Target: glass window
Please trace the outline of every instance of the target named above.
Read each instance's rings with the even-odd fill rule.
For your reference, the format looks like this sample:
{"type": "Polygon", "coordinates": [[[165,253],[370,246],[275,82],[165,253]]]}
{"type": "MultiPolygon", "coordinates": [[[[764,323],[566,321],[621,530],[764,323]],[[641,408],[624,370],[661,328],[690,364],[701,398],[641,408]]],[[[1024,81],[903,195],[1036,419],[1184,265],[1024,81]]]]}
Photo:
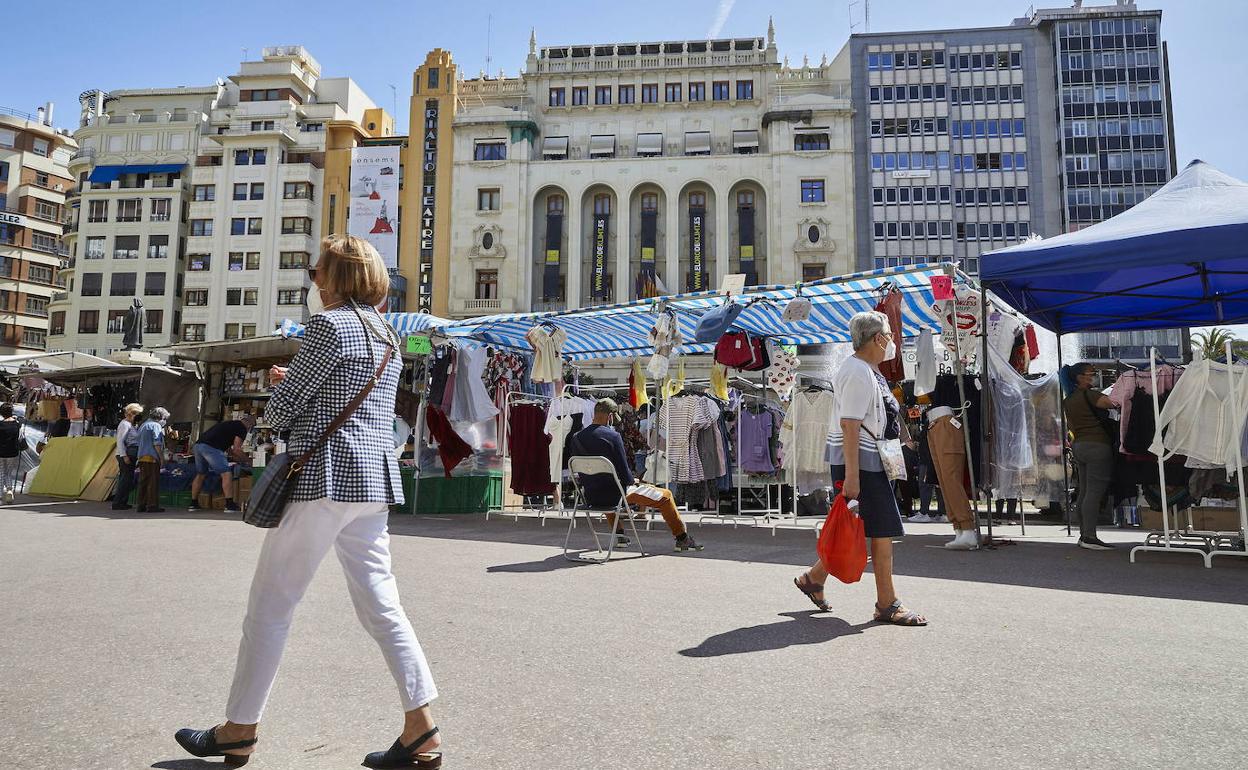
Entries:
{"type": "Polygon", "coordinates": [[[618,89],[618,100],[619,104],[632,104],[635,100],[635,86],[631,85],[621,85],[618,89]]]}
{"type": "Polygon", "coordinates": [[[262,200],[264,196],[264,183],[252,183],[250,186],[250,200],[262,200]]]}
{"type": "Polygon", "coordinates": [[[644,84],[641,86],[642,92],[642,103],[658,103],[658,84],[644,84]]]}
{"type": "Polygon", "coordinates": [[[669,83],[665,85],[665,102],[669,103],[682,101],[681,97],[682,85],[678,83],[669,83]]]}
{"type": "Polygon", "coordinates": [[[148,241],[147,259],[164,259],[168,257],[169,235],[150,235],[148,241]]]}
{"type": "Polygon", "coordinates": [[[190,222],[190,234],[193,236],[211,236],[213,233],[213,220],[209,219],[192,219],[190,222]]]}
{"type": "Polygon", "coordinates": [[[611,104],[611,97],[612,95],[610,86],[595,86],[595,105],[607,105],[611,104]]]}
{"type": "Polygon", "coordinates": [[[193,200],[198,201],[211,201],[215,200],[215,185],[195,185],[193,192],[193,200]]]}
{"type": "Polygon", "coordinates": [[[736,84],[736,98],[739,100],[750,100],[754,99],[753,80],[738,80],[736,84]]]}
{"type": "Polygon", "coordinates": [[[824,180],[820,179],[803,179],[801,182],[801,202],[824,202],[825,199],[824,180]]]}
{"type": "Polygon", "coordinates": [[[267,151],[264,149],[254,149],[251,153],[251,165],[265,165],[266,161],[267,151]]]}
{"type": "Polygon", "coordinates": [[[234,159],[235,165],[249,165],[250,161],[250,150],[242,149],[236,149],[234,152],[234,159]]]}
{"type": "Polygon", "coordinates": [[[478,211],[497,211],[500,209],[501,197],[501,192],[499,188],[483,188],[478,190],[478,211]]]}
{"type": "Polygon", "coordinates": [[[566,106],[566,93],[564,88],[550,88],[548,105],[552,107],[566,106]]]}
{"type": "Polygon", "coordinates": [[[247,183],[235,183],[233,186],[233,200],[237,201],[246,200],[247,198],[247,183]]]}
{"type": "Polygon", "coordinates": [[[279,269],[299,269],[306,268],[308,264],[308,254],[305,252],[291,251],[282,251],[279,256],[279,269]]]}
{"type": "Polygon", "coordinates": [[[712,83],[712,100],[717,101],[728,100],[730,97],[730,85],[729,81],[716,81],[712,83]]]}
{"type": "Polygon", "coordinates": [[[231,218],[231,226],[230,235],[242,235],[246,234],[246,218],[231,218]]]}
{"type": "Polygon", "coordinates": [[[588,104],[588,86],[576,86],[572,88],[572,104],[575,106],[583,106],[588,104]]]}

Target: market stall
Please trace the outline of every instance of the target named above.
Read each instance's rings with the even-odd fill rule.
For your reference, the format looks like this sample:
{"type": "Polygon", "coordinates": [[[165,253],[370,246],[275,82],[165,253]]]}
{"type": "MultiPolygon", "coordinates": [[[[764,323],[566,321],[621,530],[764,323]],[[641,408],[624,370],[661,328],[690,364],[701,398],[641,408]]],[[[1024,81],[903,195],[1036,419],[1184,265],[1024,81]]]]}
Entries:
{"type": "MultiPolygon", "coordinates": [[[[1146,200],[1118,216],[1079,231],[986,254],[981,261],[982,283],[1035,321],[1060,335],[1082,331],[1147,330],[1248,322],[1248,185],[1197,159],[1146,200]]],[[[1160,485],[1161,525],[1148,544],[1133,549],[1131,559],[1140,551],[1196,552],[1211,566],[1213,556],[1245,556],[1244,535],[1248,528],[1248,508],[1244,494],[1242,441],[1248,409],[1248,378],[1227,344],[1224,363],[1198,362],[1178,377],[1164,369],[1176,362],[1159,362],[1154,349],[1149,371],[1132,374],[1131,390],[1148,391],[1142,408],[1130,408],[1136,418],[1152,417],[1150,446],[1160,485]],[[1227,479],[1233,475],[1238,505],[1238,527],[1221,530],[1193,525],[1190,516],[1186,525],[1172,524],[1167,476],[1173,477],[1178,456],[1178,470],[1213,470],[1220,465],[1227,479]],[[1211,420],[1208,431],[1184,430],[1202,419],[1201,404],[1227,404],[1211,420]],[[1178,397],[1179,389],[1189,390],[1199,382],[1209,388],[1210,397],[1178,397]],[[1180,442],[1179,436],[1194,434],[1190,441],[1180,442]]]]}

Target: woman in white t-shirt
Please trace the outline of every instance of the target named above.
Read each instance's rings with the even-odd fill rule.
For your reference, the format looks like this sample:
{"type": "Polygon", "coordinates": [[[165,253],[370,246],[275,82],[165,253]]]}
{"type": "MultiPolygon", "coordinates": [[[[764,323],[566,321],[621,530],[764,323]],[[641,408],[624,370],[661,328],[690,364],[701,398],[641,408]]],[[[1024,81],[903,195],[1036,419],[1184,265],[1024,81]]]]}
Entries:
{"type": "MultiPolygon", "coordinates": [[[[877,447],[877,441],[899,438],[900,432],[899,406],[878,368],[880,362],[894,358],[896,345],[887,317],[878,311],[857,313],[850,319],[849,328],[855,353],[842,364],[832,379],[835,401],[832,427],[828,440],[828,453],[833,481],[843,481],[842,493],[846,499],[860,502],[857,509],[869,542],[877,593],[874,620],[881,622],[910,626],[927,625],[924,617],[904,607],[896,595],[893,583],[893,558],[892,539],[905,535],[892,484],[885,473],[877,447]]],[[[795,585],[822,611],[830,610],[823,594],[828,572],[818,560],[809,570],[794,580],[795,585]]]]}

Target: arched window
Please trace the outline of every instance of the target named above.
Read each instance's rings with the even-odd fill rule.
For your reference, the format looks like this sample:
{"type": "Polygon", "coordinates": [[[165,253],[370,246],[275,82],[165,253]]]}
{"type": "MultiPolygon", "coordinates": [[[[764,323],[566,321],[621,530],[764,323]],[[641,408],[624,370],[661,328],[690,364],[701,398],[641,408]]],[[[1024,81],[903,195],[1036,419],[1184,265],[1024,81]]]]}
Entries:
{"type": "Polygon", "coordinates": [[[740,191],[737,195],[737,204],[739,208],[753,208],[755,199],[753,191],[740,191]]]}
{"type": "Polygon", "coordinates": [[[705,208],[706,204],[706,193],[702,191],[689,192],[689,207],[696,207],[705,208]]]}
{"type": "Polygon", "coordinates": [[[593,205],[594,215],[609,215],[611,208],[611,196],[607,194],[599,194],[594,196],[593,205]]]}
{"type": "Polygon", "coordinates": [[[656,193],[643,193],[641,197],[641,207],[643,212],[657,212],[658,204],[658,197],[656,193]]]}
{"type": "Polygon", "coordinates": [[[562,195],[554,194],[556,195],[550,195],[547,199],[547,214],[562,214],[564,210],[564,199],[562,195]]]}

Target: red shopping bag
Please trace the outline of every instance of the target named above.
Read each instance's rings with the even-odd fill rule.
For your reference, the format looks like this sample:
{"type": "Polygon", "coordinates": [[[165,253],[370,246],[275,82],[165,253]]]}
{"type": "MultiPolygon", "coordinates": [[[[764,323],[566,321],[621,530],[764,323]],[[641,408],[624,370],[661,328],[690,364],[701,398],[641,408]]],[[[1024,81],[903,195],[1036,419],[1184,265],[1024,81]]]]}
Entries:
{"type": "Polygon", "coordinates": [[[854,583],[860,580],[867,564],[867,549],[862,520],[854,511],[859,503],[855,500],[847,502],[843,495],[838,494],[833,501],[818,540],[817,550],[820,560],[827,571],[843,583],[854,583]]]}

